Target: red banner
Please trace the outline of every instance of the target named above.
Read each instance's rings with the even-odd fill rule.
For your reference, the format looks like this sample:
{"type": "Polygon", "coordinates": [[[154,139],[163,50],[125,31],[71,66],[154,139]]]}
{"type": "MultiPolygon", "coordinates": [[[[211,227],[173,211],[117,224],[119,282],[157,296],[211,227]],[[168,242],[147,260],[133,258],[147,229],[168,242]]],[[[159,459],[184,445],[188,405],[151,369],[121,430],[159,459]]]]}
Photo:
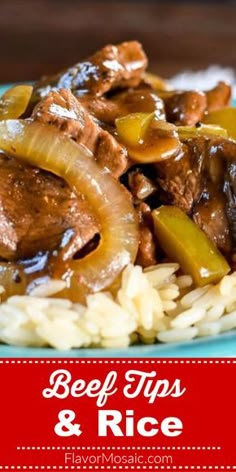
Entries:
{"type": "Polygon", "coordinates": [[[66,471],[83,470],[114,471],[166,470],[170,471],[199,470],[236,470],[235,428],[236,423],[235,388],[236,360],[232,359],[79,359],[6,359],[0,361],[1,382],[0,399],[1,442],[0,449],[0,470],[55,470],[66,471]]]}

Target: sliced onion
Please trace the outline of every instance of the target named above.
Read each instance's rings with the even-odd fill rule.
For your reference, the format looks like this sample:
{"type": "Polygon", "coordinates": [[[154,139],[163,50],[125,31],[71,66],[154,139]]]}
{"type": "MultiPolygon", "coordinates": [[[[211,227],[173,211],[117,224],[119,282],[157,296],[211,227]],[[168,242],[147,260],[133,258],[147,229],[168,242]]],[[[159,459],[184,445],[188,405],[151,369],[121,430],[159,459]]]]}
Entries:
{"type": "Polygon", "coordinates": [[[218,125],[199,124],[201,125],[199,126],[178,126],[177,129],[180,139],[185,140],[183,139],[188,139],[195,138],[201,136],[208,138],[221,137],[226,139],[228,138],[228,134],[227,130],[218,125]]]}
{"type": "Polygon", "coordinates": [[[19,85],[14,87],[13,87],[6,91],[4,95],[0,99],[0,120],[13,119],[19,118],[26,110],[30,100],[33,91],[33,87],[29,85],[19,85]]]}
{"type": "Polygon", "coordinates": [[[176,156],[181,150],[181,144],[177,132],[176,126],[163,120],[160,120],[156,113],[132,113],[115,120],[118,136],[121,141],[127,148],[130,157],[133,161],[144,164],[159,162],[176,156]]]}
{"type": "Polygon", "coordinates": [[[51,172],[63,178],[76,193],[83,194],[93,209],[101,225],[100,242],[97,248],[91,253],[82,259],[68,261],[61,266],[62,262],[56,257],[51,259],[51,273],[56,279],[60,275],[67,284],[67,289],[63,291],[63,295],[74,301],[82,301],[87,293],[96,292],[110,286],[126,265],[135,260],[138,247],[138,232],[135,212],[127,192],[112,176],[101,169],[95,162],[91,153],[84,147],[74,142],[52,126],[28,121],[12,120],[0,121],[0,148],[7,153],[30,164],[51,172]]]}
{"type": "Polygon", "coordinates": [[[145,83],[149,84],[152,88],[158,92],[161,91],[171,91],[172,89],[171,85],[169,84],[167,80],[162,77],[157,75],[150,72],[145,72],[143,76],[145,83]]]}

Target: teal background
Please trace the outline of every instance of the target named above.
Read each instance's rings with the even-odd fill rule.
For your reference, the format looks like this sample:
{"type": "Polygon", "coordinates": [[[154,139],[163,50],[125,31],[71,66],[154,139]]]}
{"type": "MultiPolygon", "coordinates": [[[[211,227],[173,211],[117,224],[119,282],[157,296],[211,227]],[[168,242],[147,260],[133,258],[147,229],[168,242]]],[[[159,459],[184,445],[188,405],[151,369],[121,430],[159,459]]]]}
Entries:
{"type": "MultiPolygon", "coordinates": [[[[75,349],[68,351],[59,351],[49,348],[31,348],[17,347],[5,345],[0,345],[0,357],[73,357],[83,358],[90,357],[177,357],[236,357],[236,330],[209,338],[200,338],[187,342],[175,344],[166,344],[144,345],[132,346],[128,348],[116,349],[75,349]]],[[[0,96],[10,86],[8,85],[2,85],[0,88],[0,96]]]]}

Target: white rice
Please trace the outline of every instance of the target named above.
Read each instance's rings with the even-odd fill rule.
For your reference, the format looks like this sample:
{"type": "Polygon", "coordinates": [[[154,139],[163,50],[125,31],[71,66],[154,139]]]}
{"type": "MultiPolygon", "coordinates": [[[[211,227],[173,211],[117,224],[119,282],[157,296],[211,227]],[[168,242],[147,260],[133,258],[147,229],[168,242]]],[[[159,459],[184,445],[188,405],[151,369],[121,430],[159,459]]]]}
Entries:
{"type": "MultiPolygon", "coordinates": [[[[218,284],[199,288],[191,288],[193,284],[190,275],[176,275],[179,267],[176,263],[158,264],[145,270],[138,266],[130,265],[123,271],[120,287],[115,298],[108,292],[94,294],[87,297],[86,306],[55,297],[65,286],[58,281],[50,281],[43,286],[36,288],[30,296],[13,296],[0,304],[0,340],[5,343],[22,346],[50,346],[63,350],[84,347],[102,347],[106,348],[127,346],[134,342],[141,342],[147,344],[156,342],[173,343],[191,340],[196,337],[213,336],[225,331],[236,328],[236,272],[223,278],[218,284]]],[[[5,291],[0,287],[0,295],[5,291]]]]}
{"type": "Polygon", "coordinates": [[[168,80],[169,84],[175,89],[189,90],[198,89],[203,90],[207,90],[215,87],[216,83],[222,81],[222,80],[230,83],[232,87],[232,92],[234,100],[236,97],[236,75],[235,70],[229,67],[223,67],[219,65],[212,65],[207,68],[208,69],[196,71],[188,71],[182,72],[174,77],[168,80]]]}

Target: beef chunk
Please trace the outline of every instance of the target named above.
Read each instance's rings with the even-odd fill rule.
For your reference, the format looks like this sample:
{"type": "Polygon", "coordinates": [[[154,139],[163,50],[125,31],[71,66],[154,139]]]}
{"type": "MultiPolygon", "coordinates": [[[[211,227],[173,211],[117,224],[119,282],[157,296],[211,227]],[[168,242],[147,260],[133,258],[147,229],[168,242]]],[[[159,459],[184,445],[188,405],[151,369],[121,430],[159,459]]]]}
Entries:
{"type": "Polygon", "coordinates": [[[127,169],[127,152],[125,148],[117,142],[115,138],[109,133],[101,128],[93,118],[83,107],[69,90],[63,89],[57,91],[51,91],[49,95],[38,103],[35,108],[32,115],[34,119],[43,123],[52,124],[56,126],[70,137],[88,148],[94,155],[98,163],[103,167],[108,169],[115,177],[119,177],[127,169]]]}
{"type": "Polygon", "coordinates": [[[148,205],[144,203],[141,203],[136,207],[137,211],[139,220],[140,240],[139,248],[137,256],[136,263],[143,267],[147,267],[153,265],[155,265],[157,261],[156,256],[156,244],[154,234],[152,218],[151,211],[148,205]]]}
{"type": "Polygon", "coordinates": [[[214,155],[225,162],[235,162],[236,160],[236,143],[234,140],[218,137],[220,138],[212,138],[209,143],[209,153],[212,157],[214,155]]]}
{"type": "Polygon", "coordinates": [[[228,105],[229,105],[231,98],[231,89],[230,85],[225,83],[226,82],[219,82],[216,86],[215,88],[206,92],[207,104],[207,108],[208,112],[220,109],[228,105]]]}
{"type": "Polygon", "coordinates": [[[226,212],[226,201],[225,197],[222,193],[222,191],[218,190],[213,187],[210,191],[204,193],[204,197],[196,206],[194,210],[193,217],[194,220],[207,235],[218,248],[221,251],[226,254],[230,252],[232,248],[232,243],[229,225],[226,212]]]}
{"type": "Polygon", "coordinates": [[[180,92],[168,93],[166,97],[164,96],[165,107],[167,120],[174,123],[178,125],[194,125],[202,119],[204,111],[206,110],[207,103],[205,94],[203,92],[195,91],[186,91],[184,92],[180,92]]]}
{"type": "Polygon", "coordinates": [[[227,169],[225,176],[224,190],[227,202],[226,209],[232,236],[234,245],[234,248],[236,248],[236,162],[232,162],[228,164],[227,169]]]}
{"type": "Polygon", "coordinates": [[[199,138],[195,140],[190,140],[185,143],[180,154],[176,157],[162,162],[155,165],[157,173],[157,180],[163,192],[162,198],[163,202],[168,204],[170,203],[177,206],[187,213],[191,212],[195,203],[199,201],[205,186],[204,164],[206,147],[204,139],[199,138]]]}
{"type": "Polygon", "coordinates": [[[152,194],[156,192],[157,188],[153,181],[145,175],[144,174],[140,169],[135,169],[137,170],[132,170],[128,175],[128,180],[129,188],[133,197],[135,202],[139,202],[144,200],[151,196],[152,194]]]}
{"type": "Polygon", "coordinates": [[[184,91],[168,92],[162,96],[164,100],[167,120],[178,125],[187,125],[192,126],[201,121],[205,111],[212,111],[223,108],[230,103],[231,95],[231,86],[223,82],[219,82],[216,87],[211,90],[205,92],[195,91],[184,91]]]}
{"type": "Polygon", "coordinates": [[[0,162],[0,257],[10,261],[33,257],[39,252],[52,251],[61,245],[64,259],[71,257],[89,242],[99,230],[99,226],[92,212],[84,198],[75,195],[64,181],[49,173],[20,164],[17,160],[8,158],[1,153],[0,162]]]}
{"type": "Polygon", "coordinates": [[[132,41],[122,43],[116,46],[112,45],[108,45],[103,48],[85,61],[79,63],[65,71],[52,77],[46,77],[36,84],[34,91],[42,97],[46,95],[52,87],[71,89],[75,93],[79,95],[90,93],[97,96],[101,96],[111,90],[117,88],[135,87],[140,83],[143,73],[147,66],[147,58],[140,43],[136,41],[132,41]]]}
{"type": "Polygon", "coordinates": [[[94,117],[100,122],[101,126],[108,124],[114,126],[115,119],[120,116],[121,108],[119,104],[114,102],[110,99],[103,97],[96,97],[88,95],[78,97],[78,100],[83,107],[94,117]]]}
{"type": "Polygon", "coordinates": [[[236,147],[234,143],[221,138],[214,138],[206,141],[206,148],[205,171],[207,179],[204,191],[200,202],[194,207],[193,217],[195,221],[199,225],[218,248],[225,254],[229,254],[232,249],[232,235],[230,229],[230,212],[228,203],[229,199],[229,188],[226,192],[225,196],[223,192],[224,187],[228,181],[225,177],[226,167],[226,158],[230,160],[236,156],[236,147]]]}
{"type": "Polygon", "coordinates": [[[219,175],[218,186],[220,182],[221,189],[222,191],[222,187],[226,198],[226,212],[228,220],[232,238],[235,249],[236,247],[236,143],[233,141],[221,138],[215,138],[210,141],[209,146],[209,154],[210,160],[214,159],[216,163],[219,162],[220,164],[220,169],[213,173],[219,175]]]}

